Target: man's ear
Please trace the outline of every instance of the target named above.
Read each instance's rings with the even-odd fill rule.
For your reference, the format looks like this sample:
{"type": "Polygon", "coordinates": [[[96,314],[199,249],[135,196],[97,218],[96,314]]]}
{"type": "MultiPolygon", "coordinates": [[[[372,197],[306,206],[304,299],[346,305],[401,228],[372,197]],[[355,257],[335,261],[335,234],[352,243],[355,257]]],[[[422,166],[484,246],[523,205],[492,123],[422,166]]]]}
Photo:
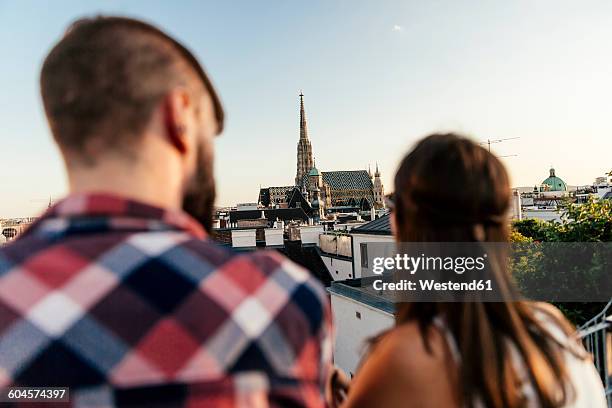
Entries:
{"type": "Polygon", "coordinates": [[[185,154],[187,151],[186,127],[185,129],[186,120],[187,106],[189,103],[188,96],[186,93],[178,91],[174,91],[169,93],[164,97],[162,109],[163,109],[163,120],[167,139],[181,154],[185,154]]]}

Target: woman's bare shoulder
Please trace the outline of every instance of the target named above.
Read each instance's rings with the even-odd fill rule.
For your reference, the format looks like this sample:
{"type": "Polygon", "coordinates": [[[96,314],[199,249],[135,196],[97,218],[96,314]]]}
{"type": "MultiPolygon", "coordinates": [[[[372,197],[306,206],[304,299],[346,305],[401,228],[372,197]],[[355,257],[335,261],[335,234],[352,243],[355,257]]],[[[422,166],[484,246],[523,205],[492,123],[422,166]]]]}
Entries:
{"type": "Polygon", "coordinates": [[[400,325],[392,330],[382,339],[377,347],[381,349],[380,353],[381,357],[389,359],[389,363],[398,368],[403,368],[408,373],[418,373],[418,371],[423,369],[438,368],[446,364],[448,347],[444,337],[440,331],[432,326],[427,329],[423,333],[417,324],[412,322],[400,325]]]}
{"type": "Polygon", "coordinates": [[[556,319],[565,321],[566,319],[562,312],[558,308],[553,305],[549,303],[543,302],[530,302],[529,304],[534,311],[548,314],[556,319]]]}
{"type": "Polygon", "coordinates": [[[381,338],[373,348],[358,373],[352,385],[349,395],[350,406],[365,406],[372,403],[388,406],[434,406],[441,404],[453,407],[453,373],[449,373],[449,368],[444,337],[435,329],[428,329],[424,337],[417,324],[407,323],[392,329],[381,338]]]}

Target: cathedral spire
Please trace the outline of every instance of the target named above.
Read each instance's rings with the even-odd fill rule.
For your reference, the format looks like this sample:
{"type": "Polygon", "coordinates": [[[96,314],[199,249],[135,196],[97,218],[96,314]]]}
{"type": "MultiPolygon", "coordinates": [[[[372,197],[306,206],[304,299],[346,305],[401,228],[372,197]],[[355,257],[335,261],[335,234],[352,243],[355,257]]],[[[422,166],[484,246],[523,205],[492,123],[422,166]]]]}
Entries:
{"type": "Polygon", "coordinates": [[[300,99],[300,139],[308,139],[307,123],[304,105],[304,101],[303,99],[304,95],[302,91],[301,90],[299,95],[300,99]]]}
{"type": "Polygon", "coordinates": [[[314,163],[311,143],[308,137],[307,124],[303,98],[304,96],[302,91],[299,95],[300,99],[300,136],[297,148],[297,167],[295,183],[296,186],[301,186],[304,182],[304,178],[313,167],[314,163]]]}

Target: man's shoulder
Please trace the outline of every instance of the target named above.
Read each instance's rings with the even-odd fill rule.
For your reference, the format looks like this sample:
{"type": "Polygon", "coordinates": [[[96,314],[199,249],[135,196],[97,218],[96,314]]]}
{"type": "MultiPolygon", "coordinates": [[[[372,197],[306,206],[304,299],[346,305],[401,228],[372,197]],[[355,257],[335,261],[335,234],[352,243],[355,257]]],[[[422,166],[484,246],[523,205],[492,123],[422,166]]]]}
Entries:
{"type": "Polygon", "coordinates": [[[238,252],[218,244],[210,239],[204,240],[193,239],[182,243],[180,246],[204,258],[216,268],[215,273],[219,274],[242,286],[248,286],[248,291],[253,293],[258,290],[263,290],[273,292],[283,292],[296,298],[309,293],[321,302],[326,298],[325,291],[322,284],[308,270],[292,261],[277,251],[268,249],[249,252],[238,252]]]}
{"type": "Polygon", "coordinates": [[[0,275],[9,270],[14,266],[22,263],[42,250],[44,250],[48,245],[44,242],[40,240],[31,239],[28,237],[22,237],[0,246],[0,275]]]}
{"type": "Polygon", "coordinates": [[[258,250],[251,252],[238,252],[209,240],[200,240],[194,239],[183,243],[182,247],[186,248],[205,257],[210,262],[216,264],[222,273],[245,279],[253,279],[257,278],[272,279],[282,286],[290,282],[304,285],[321,297],[326,293],[322,285],[308,270],[292,261],[280,253],[274,250],[258,250]]]}
{"type": "Polygon", "coordinates": [[[309,271],[278,252],[273,250],[261,250],[249,253],[240,254],[237,260],[244,261],[255,266],[259,271],[277,284],[289,290],[295,289],[299,289],[311,291],[315,295],[320,298],[325,297],[325,291],[321,283],[309,271]]]}
{"type": "Polygon", "coordinates": [[[6,272],[9,270],[12,265],[12,263],[9,259],[7,255],[7,249],[6,245],[4,245],[0,247],[0,276],[1,276],[6,272]]]}
{"type": "Polygon", "coordinates": [[[326,318],[327,298],[323,286],[309,271],[295,263],[276,251],[270,250],[258,250],[253,252],[243,253],[231,252],[227,259],[203,282],[202,286],[208,289],[223,291],[228,298],[238,298],[237,303],[243,305],[249,305],[249,308],[239,312],[251,315],[253,319],[258,318],[255,314],[264,312],[281,327],[294,327],[306,323],[312,334],[320,330],[326,318]]]}

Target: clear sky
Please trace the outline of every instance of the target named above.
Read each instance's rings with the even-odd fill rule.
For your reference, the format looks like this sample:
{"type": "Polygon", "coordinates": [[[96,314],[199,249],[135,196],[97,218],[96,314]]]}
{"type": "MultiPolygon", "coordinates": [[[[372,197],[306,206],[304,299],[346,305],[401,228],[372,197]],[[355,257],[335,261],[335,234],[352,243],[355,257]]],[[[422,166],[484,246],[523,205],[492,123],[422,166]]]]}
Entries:
{"type": "Polygon", "coordinates": [[[436,130],[456,130],[480,139],[521,138],[492,146],[498,155],[518,154],[505,159],[515,186],[539,184],[547,175],[550,164],[569,185],[589,183],[612,167],[612,4],[609,0],[467,1],[360,1],[350,0],[300,1],[58,1],[46,5],[41,1],[0,0],[0,156],[0,217],[33,216],[51,197],[60,197],[67,191],[62,165],[46,127],[37,86],[39,70],[45,54],[72,20],[84,15],[116,13],[143,18],[162,27],[192,49],[207,68],[219,90],[228,113],[227,131],[218,140],[216,170],[220,205],[256,200],[259,186],[291,184],[294,178],[298,136],[298,92],[304,90],[310,135],[317,163],[320,170],[362,169],[378,161],[388,191],[399,159],[418,138],[436,130]]]}

